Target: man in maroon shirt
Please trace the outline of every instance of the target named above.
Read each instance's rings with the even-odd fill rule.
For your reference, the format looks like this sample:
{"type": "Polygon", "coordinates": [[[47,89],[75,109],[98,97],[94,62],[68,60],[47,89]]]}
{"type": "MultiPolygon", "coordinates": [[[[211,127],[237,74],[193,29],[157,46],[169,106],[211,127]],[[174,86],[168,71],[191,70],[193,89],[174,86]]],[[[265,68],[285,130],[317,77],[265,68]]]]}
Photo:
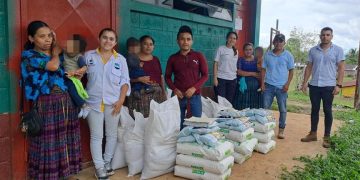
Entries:
{"type": "Polygon", "coordinates": [[[202,111],[200,89],[205,82],[207,81],[208,77],[208,68],[206,60],[204,56],[199,52],[193,51],[191,47],[193,43],[192,36],[192,32],[189,26],[181,26],[177,35],[177,42],[181,50],[170,56],[167,63],[166,70],[165,78],[166,82],[170,88],[179,99],[179,101],[181,112],[181,129],[183,128],[183,124],[185,116],[185,112],[187,109],[187,117],[191,115],[197,117],[201,117],[202,111]],[[171,79],[174,73],[174,81],[171,79]]]}

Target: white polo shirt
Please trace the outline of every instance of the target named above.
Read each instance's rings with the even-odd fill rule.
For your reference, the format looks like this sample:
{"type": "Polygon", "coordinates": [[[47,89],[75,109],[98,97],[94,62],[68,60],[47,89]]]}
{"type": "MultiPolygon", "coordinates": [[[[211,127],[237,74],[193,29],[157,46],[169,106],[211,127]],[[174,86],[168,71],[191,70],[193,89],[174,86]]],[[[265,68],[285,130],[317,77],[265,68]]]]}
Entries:
{"type": "Polygon", "coordinates": [[[98,49],[94,50],[91,50],[85,53],[85,60],[88,68],[87,71],[87,78],[88,80],[86,89],[89,97],[85,102],[93,109],[102,113],[104,105],[112,105],[119,100],[121,88],[124,84],[127,84],[129,88],[126,94],[128,97],[131,91],[130,86],[130,81],[126,59],[121,55],[114,51],[110,59],[104,65],[104,63],[99,53],[98,49]]]}

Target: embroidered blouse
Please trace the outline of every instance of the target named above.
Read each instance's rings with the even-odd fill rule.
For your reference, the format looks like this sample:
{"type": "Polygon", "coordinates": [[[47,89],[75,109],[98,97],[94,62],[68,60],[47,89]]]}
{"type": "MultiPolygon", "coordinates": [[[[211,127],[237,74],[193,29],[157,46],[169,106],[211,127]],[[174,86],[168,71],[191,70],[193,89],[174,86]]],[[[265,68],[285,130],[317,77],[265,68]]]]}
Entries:
{"type": "Polygon", "coordinates": [[[36,101],[39,96],[42,95],[50,94],[51,90],[55,86],[59,87],[62,91],[66,91],[68,89],[64,83],[64,69],[63,64],[64,58],[62,54],[59,56],[60,60],[60,68],[56,71],[48,71],[46,68],[46,64],[51,60],[51,56],[49,56],[43,53],[30,49],[31,50],[26,50],[22,52],[21,59],[21,74],[23,82],[22,86],[25,88],[25,97],[27,100],[36,101]]]}

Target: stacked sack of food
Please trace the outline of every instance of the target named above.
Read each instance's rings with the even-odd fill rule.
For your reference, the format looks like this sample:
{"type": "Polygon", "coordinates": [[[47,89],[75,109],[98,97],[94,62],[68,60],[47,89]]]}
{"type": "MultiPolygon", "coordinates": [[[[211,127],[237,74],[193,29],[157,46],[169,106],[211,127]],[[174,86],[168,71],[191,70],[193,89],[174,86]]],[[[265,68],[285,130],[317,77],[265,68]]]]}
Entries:
{"type": "Polygon", "coordinates": [[[219,129],[214,119],[208,118],[190,118],[190,120],[185,121],[185,124],[192,124],[184,128],[178,135],[177,152],[178,154],[176,158],[175,175],[178,176],[190,179],[206,179],[223,180],[228,178],[231,173],[231,168],[234,163],[234,157],[230,155],[235,151],[232,143],[222,140],[223,138],[218,131],[219,129]],[[203,121],[209,121],[206,123],[203,121]]]}
{"type": "Polygon", "coordinates": [[[226,141],[231,142],[234,146],[234,154],[233,154],[236,163],[241,164],[252,156],[252,151],[253,153],[254,148],[258,142],[256,138],[253,137],[254,131],[253,127],[252,129],[252,124],[247,117],[242,117],[240,118],[235,118],[237,119],[229,118],[221,118],[217,119],[218,125],[221,128],[220,131],[226,138],[226,141]]]}
{"type": "Polygon", "coordinates": [[[250,118],[251,122],[253,122],[254,126],[253,127],[255,131],[254,133],[254,137],[257,138],[259,143],[255,146],[255,150],[258,152],[265,154],[274,149],[276,145],[276,142],[272,139],[276,136],[275,135],[274,129],[276,126],[275,120],[273,114],[270,110],[260,109],[247,109],[246,112],[246,116],[250,118]]]}

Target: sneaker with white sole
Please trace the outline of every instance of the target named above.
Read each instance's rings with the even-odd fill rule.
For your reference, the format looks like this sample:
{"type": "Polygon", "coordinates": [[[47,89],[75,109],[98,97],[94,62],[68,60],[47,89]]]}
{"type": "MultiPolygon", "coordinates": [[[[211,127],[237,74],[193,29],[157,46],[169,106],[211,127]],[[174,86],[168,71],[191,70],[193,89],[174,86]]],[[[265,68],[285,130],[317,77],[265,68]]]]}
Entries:
{"type": "Polygon", "coordinates": [[[106,171],[107,175],[110,176],[115,174],[115,173],[111,166],[111,163],[105,163],[105,166],[104,164],[106,171]]]}
{"type": "Polygon", "coordinates": [[[109,180],[108,176],[106,172],[106,169],[104,168],[98,168],[100,169],[96,169],[95,172],[95,176],[97,179],[98,180],[109,180]]]}

